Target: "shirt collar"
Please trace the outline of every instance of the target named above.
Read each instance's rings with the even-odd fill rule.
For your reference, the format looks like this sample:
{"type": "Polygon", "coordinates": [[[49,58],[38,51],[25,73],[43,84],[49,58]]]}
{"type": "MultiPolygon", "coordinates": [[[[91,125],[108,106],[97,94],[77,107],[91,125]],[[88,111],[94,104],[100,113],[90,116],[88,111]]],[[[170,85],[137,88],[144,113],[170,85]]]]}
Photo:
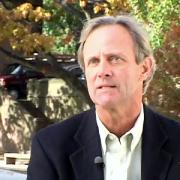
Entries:
{"type": "MultiPolygon", "coordinates": [[[[144,114],[143,103],[141,106],[141,111],[133,127],[127,132],[122,136],[121,136],[119,140],[122,141],[130,134],[132,135],[132,140],[130,144],[130,150],[133,151],[139,142],[140,142],[142,134],[144,121],[144,114]]],[[[103,155],[105,155],[106,149],[106,137],[113,134],[109,132],[109,131],[103,124],[100,119],[96,111],[96,118],[97,124],[99,131],[101,142],[102,149],[103,155]]]]}
{"type": "Polygon", "coordinates": [[[97,124],[99,131],[100,138],[101,142],[102,150],[103,155],[105,155],[106,151],[106,138],[110,132],[108,130],[103,124],[99,118],[98,114],[97,113],[96,111],[96,118],[97,124]]]}

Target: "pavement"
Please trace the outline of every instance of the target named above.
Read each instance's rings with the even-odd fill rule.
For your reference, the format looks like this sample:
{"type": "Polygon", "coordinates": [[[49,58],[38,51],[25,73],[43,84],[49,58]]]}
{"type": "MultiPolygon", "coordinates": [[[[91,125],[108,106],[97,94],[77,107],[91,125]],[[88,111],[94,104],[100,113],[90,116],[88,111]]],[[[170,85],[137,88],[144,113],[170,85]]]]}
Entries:
{"type": "Polygon", "coordinates": [[[2,155],[1,157],[0,155],[0,180],[26,180],[27,174],[26,176],[27,168],[28,165],[25,165],[21,163],[23,162],[18,161],[15,165],[13,164],[5,164],[5,162],[2,155]]]}
{"type": "Polygon", "coordinates": [[[5,169],[10,170],[17,171],[21,173],[25,173],[24,174],[27,172],[27,168],[28,166],[26,162],[25,164],[25,161],[16,160],[16,164],[6,164],[3,158],[4,157],[0,157],[0,169],[5,169]]]}
{"type": "Polygon", "coordinates": [[[26,180],[26,174],[24,174],[13,171],[2,169],[0,169],[0,179],[3,180],[26,180]]]}

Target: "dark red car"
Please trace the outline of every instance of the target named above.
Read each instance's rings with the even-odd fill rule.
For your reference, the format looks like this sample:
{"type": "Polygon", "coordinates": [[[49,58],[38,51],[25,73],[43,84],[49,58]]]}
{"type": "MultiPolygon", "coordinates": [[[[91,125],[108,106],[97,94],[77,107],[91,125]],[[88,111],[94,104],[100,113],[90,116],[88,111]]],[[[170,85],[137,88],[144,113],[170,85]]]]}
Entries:
{"type": "Polygon", "coordinates": [[[27,94],[27,81],[30,79],[35,78],[40,79],[45,77],[43,73],[31,70],[30,68],[23,66],[19,64],[12,64],[8,66],[7,67],[0,76],[0,86],[2,86],[7,89],[7,90],[11,96],[15,99],[21,98],[25,98],[27,94]]]}

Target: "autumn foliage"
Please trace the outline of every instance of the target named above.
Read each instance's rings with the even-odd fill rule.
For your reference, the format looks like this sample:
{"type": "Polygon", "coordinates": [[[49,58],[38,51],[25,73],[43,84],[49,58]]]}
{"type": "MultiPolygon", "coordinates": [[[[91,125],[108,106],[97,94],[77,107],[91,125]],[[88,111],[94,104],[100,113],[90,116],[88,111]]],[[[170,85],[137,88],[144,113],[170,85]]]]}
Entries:
{"type": "Polygon", "coordinates": [[[42,34],[37,32],[33,32],[32,27],[33,29],[33,22],[41,22],[46,20],[46,21],[50,19],[51,15],[50,13],[45,11],[42,7],[38,7],[34,8],[30,3],[25,3],[11,10],[9,10],[5,9],[1,4],[0,7],[0,26],[2,27],[0,30],[0,46],[4,43],[8,43],[9,44],[11,49],[15,51],[21,52],[23,54],[29,55],[35,52],[43,51],[47,51],[52,47],[53,43],[53,39],[52,37],[48,37],[42,34]]]}

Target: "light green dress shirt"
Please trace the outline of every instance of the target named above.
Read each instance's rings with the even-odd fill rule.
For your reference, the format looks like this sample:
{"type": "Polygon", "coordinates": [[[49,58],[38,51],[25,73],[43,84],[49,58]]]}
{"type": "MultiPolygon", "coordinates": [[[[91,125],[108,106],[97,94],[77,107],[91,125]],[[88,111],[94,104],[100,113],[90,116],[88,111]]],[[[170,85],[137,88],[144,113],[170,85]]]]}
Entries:
{"type": "Polygon", "coordinates": [[[103,158],[105,164],[104,173],[105,180],[141,180],[141,149],[142,133],[143,129],[144,117],[143,104],[141,107],[141,111],[132,129],[131,129],[122,136],[119,138],[108,130],[103,124],[99,118],[97,112],[96,115],[97,125],[98,125],[101,142],[103,158]]]}

